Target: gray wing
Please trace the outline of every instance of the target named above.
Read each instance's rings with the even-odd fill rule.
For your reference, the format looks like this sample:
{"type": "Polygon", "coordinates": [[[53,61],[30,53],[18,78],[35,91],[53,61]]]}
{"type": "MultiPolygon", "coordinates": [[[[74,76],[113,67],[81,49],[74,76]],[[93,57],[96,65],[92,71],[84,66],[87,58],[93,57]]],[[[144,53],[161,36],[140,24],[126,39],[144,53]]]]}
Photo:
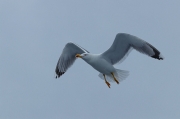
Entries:
{"type": "Polygon", "coordinates": [[[56,78],[58,78],[66,72],[69,67],[73,64],[76,59],[75,55],[77,54],[88,53],[89,53],[88,51],[81,47],[75,44],[70,42],[71,43],[67,43],[63,50],[63,51],[57,63],[56,70],[55,68],[56,78]]]}
{"type": "Polygon", "coordinates": [[[109,62],[114,65],[115,64],[119,62],[120,62],[125,59],[133,48],[142,53],[147,55],[151,57],[159,60],[163,60],[163,57],[157,49],[153,46],[145,41],[144,41],[137,37],[129,34],[123,33],[118,33],[116,36],[114,41],[112,45],[108,50],[101,54],[101,56],[109,62]]]}

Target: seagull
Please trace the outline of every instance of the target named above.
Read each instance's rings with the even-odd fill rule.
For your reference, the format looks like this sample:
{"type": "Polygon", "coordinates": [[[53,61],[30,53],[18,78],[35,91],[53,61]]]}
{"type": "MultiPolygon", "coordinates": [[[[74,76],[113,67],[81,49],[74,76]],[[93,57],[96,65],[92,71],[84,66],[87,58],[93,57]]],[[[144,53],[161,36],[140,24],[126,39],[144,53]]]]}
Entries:
{"type": "Polygon", "coordinates": [[[125,79],[126,79],[129,74],[129,72],[124,70],[116,69],[113,65],[120,63],[126,58],[132,49],[134,49],[142,53],[151,57],[159,60],[163,60],[164,59],[161,53],[153,46],[147,42],[135,36],[125,33],[118,33],[116,36],[114,41],[110,48],[103,53],[99,54],[93,54],[88,51],[80,46],[74,43],[70,42],[66,44],[58,61],[57,64],[55,71],[56,75],[56,79],[63,75],[74,62],[77,58],[81,58],[99,72],[99,77],[104,80],[108,87],[110,88],[110,83],[108,82],[115,82],[118,84],[125,79]]]}

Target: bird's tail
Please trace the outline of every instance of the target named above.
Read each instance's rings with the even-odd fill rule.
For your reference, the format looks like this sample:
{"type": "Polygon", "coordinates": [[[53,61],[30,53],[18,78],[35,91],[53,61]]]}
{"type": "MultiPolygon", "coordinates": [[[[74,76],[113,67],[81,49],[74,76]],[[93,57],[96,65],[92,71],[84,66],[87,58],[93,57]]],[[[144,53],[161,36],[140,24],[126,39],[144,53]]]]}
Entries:
{"type": "MultiPolygon", "coordinates": [[[[129,71],[122,70],[118,69],[117,68],[115,73],[114,71],[114,75],[116,79],[120,82],[121,82],[127,78],[129,74],[129,71]]],[[[105,75],[107,81],[110,82],[115,82],[112,75],[111,74],[109,75],[105,75]]],[[[103,75],[101,72],[98,76],[102,79],[105,80],[103,75]]]]}

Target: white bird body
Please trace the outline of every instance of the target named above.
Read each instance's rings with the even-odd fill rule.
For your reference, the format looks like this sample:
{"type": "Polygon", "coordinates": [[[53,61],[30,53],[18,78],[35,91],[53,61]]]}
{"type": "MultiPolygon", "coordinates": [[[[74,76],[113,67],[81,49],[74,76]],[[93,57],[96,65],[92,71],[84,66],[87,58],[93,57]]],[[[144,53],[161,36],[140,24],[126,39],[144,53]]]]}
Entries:
{"type": "Polygon", "coordinates": [[[99,54],[94,54],[86,53],[86,56],[85,56],[81,58],[85,61],[95,69],[101,73],[104,74],[109,75],[112,73],[110,72],[115,72],[115,69],[112,64],[111,64],[103,58],[99,58],[102,56],[99,54]]]}
{"type": "Polygon", "coordinates": [[[118,69],[115,69],[113,65],[119,62],[122,62],[128,55],[132,49],[134,49],[153,58],[160,60],[163,60],[163,57],[161,53],[153,46],[147,42],[135,36],[129,34],[123,33],[118,33],[116,36],[114,41],[110,48],[103,53],[101,54],[92,54],[83,48],[73,43],[67,43],[61,55],[57,64],[56,69],[55,71],[57,75],[56,78],[57,78],[64,74],[69,67],[73,64],[77,57],[81,58],[85,61],[95,69],[100,72],[99,77],[105,81],[109,88],[110,88],[110,81],[114,81],[119,84],[120,83],[118,82],[123,80],[128,76],[129,72],[127,71],[122,70],[118,69]]]}

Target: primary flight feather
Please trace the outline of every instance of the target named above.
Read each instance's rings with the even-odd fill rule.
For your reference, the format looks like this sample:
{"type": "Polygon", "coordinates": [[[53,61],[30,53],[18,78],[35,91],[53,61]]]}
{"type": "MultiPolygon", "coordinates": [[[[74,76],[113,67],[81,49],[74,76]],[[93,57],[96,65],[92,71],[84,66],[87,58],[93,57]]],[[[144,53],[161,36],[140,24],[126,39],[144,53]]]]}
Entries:
{"type": "Polygon", "coordinates": [[[81,58],[85,61],[95,69],[100,72],[99,77],[104,80],[108,87],[110,88],[110,84],[109,82],[113,81],[119,84],[119,82],[123,80],[128,76],[129,72],[127,71],[122,70],[114,68],[114,66],[113,65],[119,62],[121,62],[125,59],[132,49],[134,49],[153,58],[160,60],[163,60],[163,57],[161,53],[153,46],[147,42],[135,36],[129,34],[123,33],[118,33],[116,36],[114,41],[112,45],[108,50],[101,54],[92,54],[80,46],[76,44],[71,42],[67,43],[63,50],[63,51],[59,59],[55,70],[56,74],[56,78],[58,78],[66,72],[68,68],[72,65],[77,58],[81,58]]]}

